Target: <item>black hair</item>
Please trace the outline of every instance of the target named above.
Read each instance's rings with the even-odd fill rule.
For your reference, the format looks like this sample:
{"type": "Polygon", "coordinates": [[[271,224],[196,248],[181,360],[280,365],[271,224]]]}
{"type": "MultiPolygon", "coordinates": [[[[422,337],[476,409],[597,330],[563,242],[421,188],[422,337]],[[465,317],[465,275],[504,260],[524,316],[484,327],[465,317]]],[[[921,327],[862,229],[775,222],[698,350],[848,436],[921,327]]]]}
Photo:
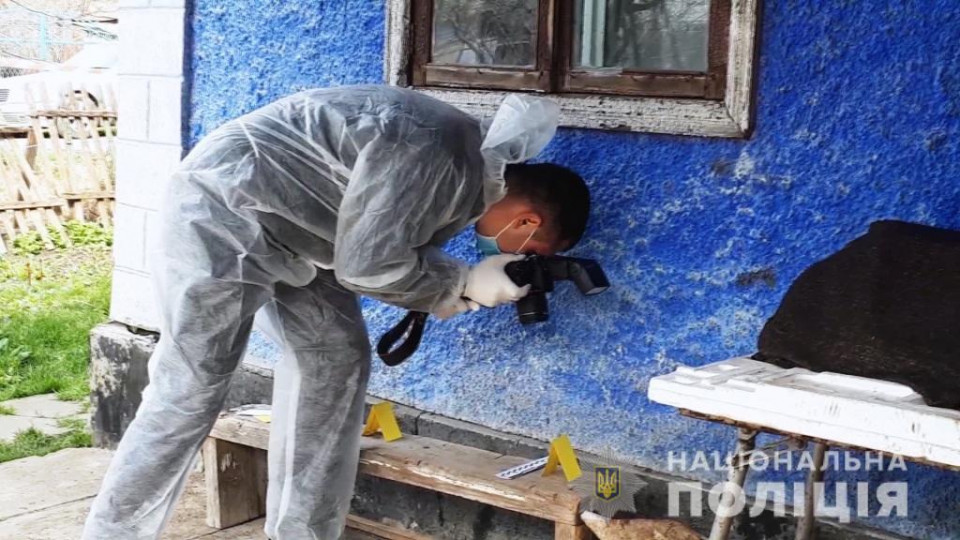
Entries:
{"type": "Polygon", "coordinates": [[[577,244],[584,234],[590,211],[590,195],[588,186],[578,174],[567,168],[552,163],[540,163],[536,164],[508,164],[504,175],[509,196],[520,196],[539,209],[543,209],[548,214],[546,218],[548,225],[556,232],[558,241],[567,249],[577,244]]]}

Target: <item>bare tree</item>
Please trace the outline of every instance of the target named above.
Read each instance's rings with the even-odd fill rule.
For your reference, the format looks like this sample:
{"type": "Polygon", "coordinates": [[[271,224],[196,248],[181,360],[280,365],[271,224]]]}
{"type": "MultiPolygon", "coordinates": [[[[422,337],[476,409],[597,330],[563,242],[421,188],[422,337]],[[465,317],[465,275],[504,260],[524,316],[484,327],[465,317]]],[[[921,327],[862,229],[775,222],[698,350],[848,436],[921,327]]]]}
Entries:
{"type": "Polygon", "coordinates": [[[81,48],[82,43],[92,38],[115,39],[116,35],[99,23],[96,14],[115,10],[117,0],[0,0],[0,57],[58,63],[67,59],[81,48]]]}
{"type": "Polygon", "coordinates": [[[474,58],[469,63],[485,65],[525,65],[533,61],[535,51],[536,13],[537,2],[533,0],[437,0],[435,7],[435,25],[434,58],[443,62],[466,63],[463,52],[469,51],[474,58]]]}

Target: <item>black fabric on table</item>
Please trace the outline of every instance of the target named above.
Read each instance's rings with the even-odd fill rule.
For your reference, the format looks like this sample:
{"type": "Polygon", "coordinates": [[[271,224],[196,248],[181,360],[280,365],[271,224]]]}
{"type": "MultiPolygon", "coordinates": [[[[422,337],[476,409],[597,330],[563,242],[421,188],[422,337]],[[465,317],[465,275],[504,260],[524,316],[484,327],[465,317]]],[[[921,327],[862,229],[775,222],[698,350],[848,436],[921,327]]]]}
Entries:
{"type": "Polygon", "coordinates": [[[895,221],[880,221],[872,224],[867,234],[856,239],[839,251],[806,269],[790,287],[778,309],[762,330],[755,359],[786,367],[801,367],[815,371],[827,371],[904,383],[920,393],[930,406],[960,409],[960,238],[960,232],[895,221]]]}

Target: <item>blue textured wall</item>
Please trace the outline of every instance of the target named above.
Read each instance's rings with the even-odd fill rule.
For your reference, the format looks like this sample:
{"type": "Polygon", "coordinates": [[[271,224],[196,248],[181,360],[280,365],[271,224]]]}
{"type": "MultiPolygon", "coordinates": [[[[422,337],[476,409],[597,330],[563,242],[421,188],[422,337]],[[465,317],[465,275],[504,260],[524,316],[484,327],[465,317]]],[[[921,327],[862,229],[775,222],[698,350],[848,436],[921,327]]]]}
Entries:
{"type": "MultiPolygon", "coordinates": [[[[427,410],[545,439],[568,432],[580,448],[623,455],[642,465],[664,469],[669,451],[731,449],[733,430],[679,417],[673,409],[648,402],[644,391],[650,378],[684,364],[702,364],[753,351],[762,322],[771,315],[791,281],[806,267],[861,234],[873,219],[896,218],[960,229],[960,142],[960,14],[949,1],[827,3],[806,1],[769,1],[763,18],[756,131],[748,142],[573,130],[563,130],[543,156],[579,170],[591,182],[597,209],[585,244],[576,252],[601,259],[615,287],[603,296],[584,300],[568,287],[552,297],[553,317],[549,325],[521,329],[509,308],[432,326],[421,354],[401,368],[376,370],[371,392],[427,410]]],[[[194,44],[190,128],[191,142],[220,123],[285,94],[306,87],[381,81],[384,5],[370,0],[315,2],[196,0],[192,23],[194,44]]],[[[907,473],[845,475],[845,480],[910,481],[910,519],[874,519],[873,525],[927,538],[960,538],[960,479],[913,465],[907,473]]],[[[399,312],[370,304],[367,311],[374,336],[398,319],[399,312]]],[[[461,240],[450,248],[458,255],[473,258],[469,245],[461,240]]]]}

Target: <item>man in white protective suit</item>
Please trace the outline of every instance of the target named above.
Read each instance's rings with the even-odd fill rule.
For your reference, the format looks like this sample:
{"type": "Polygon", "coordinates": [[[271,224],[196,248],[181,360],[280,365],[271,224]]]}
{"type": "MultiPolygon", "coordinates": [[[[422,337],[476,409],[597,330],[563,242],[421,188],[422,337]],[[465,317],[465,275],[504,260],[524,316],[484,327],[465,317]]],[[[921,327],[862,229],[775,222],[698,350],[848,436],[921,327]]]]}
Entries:
{"type": "Polygon", "coordinates": [[[149,364],[149,383],[136,417],[123,437],[86,522],[83,538],[94,540],[159,538],[203,443],[223,406],[231,377],[242,357],[255,317],[282,347],[283,357],[276,366],[270,436],[266,534],[274,540],[303,539],[337,540],[342,533],[356,475],[364,398],[370,366],[370,346],[357,295],[446,319],[463,312],[515,301],[527,294],[504,274],[504,266],[526,252],[548,255],[571,248],[583,235],[589,211],[589,191],[579,175],[556,165],[522,163],[538,154],[555,134],[559,108],[549,100],[510,95],[488,123],[415,91],[381,86],[309,90],[287,97],[216,128],[190,152],[169,184],[164,205],[162,240],[153,262],[161,317],[161,337],[149,364]],[[440,246],[471,223],[476,227],[477,245],[488,257],[473,267],[444,253],[440,246]]]}

